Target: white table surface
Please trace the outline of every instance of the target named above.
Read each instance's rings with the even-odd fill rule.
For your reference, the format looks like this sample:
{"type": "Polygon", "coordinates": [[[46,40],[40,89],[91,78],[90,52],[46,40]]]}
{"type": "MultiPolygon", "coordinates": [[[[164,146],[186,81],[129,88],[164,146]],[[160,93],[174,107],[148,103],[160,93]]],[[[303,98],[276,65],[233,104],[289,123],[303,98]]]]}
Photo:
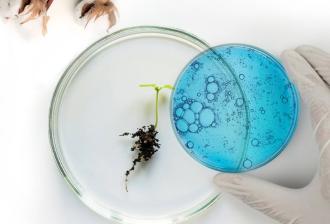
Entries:
{"type": "MultiPolygon", "coordinates": [[[[50,10],[49,34],[45,37],[40,36],[37,24],[30,24],[21,28],[10,22],[0,22],[0,149],[2,153],[0,157],[0,223],[51,224],[60,223],[101,224],[110,222],[88,209],[70,190],[59,173],[53,159],[48,141],[48,110],[53,90],[59,78],[68,64],[86,47],[106,34],[100,26],[90,26],[85,30],[73,20],[74,0],[56,0],[50,10]]],[[[232,42],[252,44],[265,49],[278,56],[282,50],[302,44],[312,44],[330,52],[330,2],[326,0],[275,0],[233,0],[229,1],[211,0],[206,1],[188,0],[118,0],[120,15],[119,23],[111,31],[134,25],[160,25],[180,28],[195,34],[213,45],[232,42]]],[[[308,114],[303,104],[300,122],[297,132],[287,149],[269,165],[254,172],[256,175],[287,186],[297,187],[305,185],[313,175],[317,159],[316,146],[312,136],[308,114]]],[[[269,219],[250,209],[231,197],[226,196],[213,207],[214,208],[189,224],[206,223],[246,224],[251,223],[272,223],[269,219]]]]}

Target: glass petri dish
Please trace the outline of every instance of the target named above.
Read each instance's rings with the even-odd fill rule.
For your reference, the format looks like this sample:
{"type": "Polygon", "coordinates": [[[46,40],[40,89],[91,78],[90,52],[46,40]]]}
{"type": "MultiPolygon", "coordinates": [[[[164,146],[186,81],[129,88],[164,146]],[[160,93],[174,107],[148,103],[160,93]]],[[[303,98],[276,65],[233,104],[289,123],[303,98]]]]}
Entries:
{"type": "MultiPolygon", "coordinates": [[[[49,119],[49,130],[51,146],[60,171],[77,196],[90,208],[106,218],[121,223],[153,223],[177,223],[185,220],[211,206],[220,197],[211,183],[215,172],[197,163],[183,151],[172,129],[170,115],[170,92],[161,91],[159,109],[160,117],[158,128],[161,148],[149,162],[138,166],[135,172],[129,176],[128,193],[125,189],[125,171],[130,168],[136,155],[130,151],[132,140],[118,135],[127,131],[131,132],[142,126],[154,123],[154,91],[150,89],[142,89],[137,86],[142,83],[173,84],[182,70],[189,61],[201,52],[208,49],[208,45],[198,38],[185,32],[174,29],[159,27],[144,26],[124,29],[105,37],[92,45],[74,60],[62,76],[55,90],[51,104],[49,119]]],[[[222,66],[222,72],[230,73],[230,70],[222,66]]]]}
{"type": "Polygon", "coordinates": [[[299,111],[299,104],[298,95],[294,86],[290,81],[283,66],[270,54],[256,47],[239,44],[229,44],[217,46],[207,50],[196,57],[187,65],[177,80],[171,102],[172,114],[172,123],[177,136],[182,145],[191,156],[203,164],[213,169],[226,172],[242,172],[254,169],[266,164],[276,157],[286,146],[293,134],[297,123],[299,111]],[[228,76],[218,71],[217,65],[214,61],[215,54],[224,60],[231,69],[235,77],[228,76]],[[241,88],[244,94],[239,93],[241,88]]]}

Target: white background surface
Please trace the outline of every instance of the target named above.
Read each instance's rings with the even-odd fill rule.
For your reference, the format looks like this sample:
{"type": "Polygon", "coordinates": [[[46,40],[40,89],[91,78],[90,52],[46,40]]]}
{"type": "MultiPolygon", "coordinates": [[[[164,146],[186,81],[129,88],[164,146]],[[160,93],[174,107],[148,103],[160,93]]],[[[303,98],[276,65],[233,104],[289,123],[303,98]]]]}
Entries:
{"type": "MultiPolygon", "coordinates": [[[[54,87],[65,68],[81,51],[93,42],[106,34],[101,27],[96,26],[85,29],[73,21],[73,13],[74,1],[64,0],[55,0],[50,11],[49,34],[45,37],[41,37],[37,25],[31,24],[21,28],[10,22],[0,22],[0,151],[0,223],[54,224],[59,223],[101,224],[109,222],[88,209],[69,189],[60,175],[53,160],[48,141],[48,109],[54,87]]],[[[129,26],[140,25],[160,25],[180,28],[195,34],[214,45],[231,42],[253,44],[265,49],[278,56],[283,49],[295,47],[300,44],[312,44],[330,52],[330,2],[326,0],[305,1],[301,0],[279,0],[275,1],[257,0],[233,0],[229,1],[211,0],[206,1],[188,0],[119,0],[120,21],[112,31],[129,26]]],[[[307,183],[313,174],[316,158],[315,144],[313,140],[305,107],[303,109],[298,130],[287,150],[269,165],[256,172],[258,175],[288,186],[301,186],[307,183]]],[[[191,223],[271,223],[268,219],[250,210],[230,197],[226,197],[209,212],[191,223]]]]}

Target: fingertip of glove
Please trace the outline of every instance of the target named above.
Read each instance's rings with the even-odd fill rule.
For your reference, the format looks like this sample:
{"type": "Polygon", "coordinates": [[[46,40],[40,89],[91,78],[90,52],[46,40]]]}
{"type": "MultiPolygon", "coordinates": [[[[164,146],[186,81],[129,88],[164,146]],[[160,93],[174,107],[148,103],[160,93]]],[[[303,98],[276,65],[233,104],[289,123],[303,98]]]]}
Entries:
{"type": "Polygon", "coordinates": [[[301,45],[297,47],[296,50],[298,53],[304,56],[313,55],[318,55],[326,57],[329,57],[329,54],[319,48],[309,45],[301,45]]]}
{"type": "Polygon", "coordinates": [[[281,55],[281,57],[284,62],[288,60],[289,59],[297,58],[298,53],[294,50],[290,49],[286,50],[284,50],[281,55]]]}
{"type": "Polygon", "coordinates": [[[221,183],[222,175],[224,174],[218,174],[214,176],[213,181],[216,185],[219,185],[221,183]]]}
{"type": "Polygon", "coordinates": [[[315,47],[310,45],[302,45],[298,46],[295,50],[298,52],[302,52],[311,51],[317,50],[319,49],[315,47]]]}
{"type": "Polygon", "coordinates": [[[216,185],[220,186],[224,184],[225,183],[229,183],[236,184],[240,181],[240,177],[236,174],[230,174],[220,173],[215,176],[214,176],[213,180],[216,185]]]}

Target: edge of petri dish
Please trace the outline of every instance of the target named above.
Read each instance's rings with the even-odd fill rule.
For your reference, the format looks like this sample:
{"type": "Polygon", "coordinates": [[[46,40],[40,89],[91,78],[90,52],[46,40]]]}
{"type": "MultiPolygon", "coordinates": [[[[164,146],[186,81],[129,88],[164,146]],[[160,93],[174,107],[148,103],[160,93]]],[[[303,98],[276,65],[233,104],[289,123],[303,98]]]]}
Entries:
{"type": "Polygon", "coordinates": [[[62,153],[62,149],[59,140],[58,131],[58,113],[61,105],[61,101],[66,89],[69,85],[75,76],[77,71],[92,57],[104,49],[119,42],[129,39],[146,36],[150,37],[155,36],[172,39],[191,46],[201,51],[209,49],[208,44],[197,37],[184,31],[172,28],[153,26],[139,26],[135,27],[131,27],[120,30],[106,36],[92,44],[71,62],[59,80],[52,97],[49,112],[49,139],[52,152],[58,168],[65,180],[72,190],[85,205],[103,217],[121,224],[170,224],[179,223],[187,220],[204,211],[215,203],[219,199],[221,195],[216,192],[212,193],[201,202],[186,210],[177,213],[155,218],[141,217],[134,217],[116,210],[108,208],[107,206],[93,199],[83,188],[71,173],[69,168],[62,153]]]}
{"type": "MultiPolygon", "coordinates": [[[[184,149],[193,159],[209,168],[222,172],[231,173],[243,173],[251,171],[259,168],[269,163],[282,153],[285,148],[288,144],[294,133],[296,129],[299,118],[300,112],[300,100],[299,93],[294,83],[290,79],[288,75],[285,76],[289,83],[293,86],[292,90],[293,90],[294,99],[296,103],[295,114],[296,114],[294,122],[290,128],[290,132],[289,132],[287,137],[277,152],[268,160],[250,169],[246,170],[235,171],[220,169],[214,166],[208,164],[201,160],[196,156],[193,155],[187,151],[186,146],[182,142],[179,137],[177,132],[175,129],[175,125],[172,117],[173,105],[172,101],[173,101],[174,94],[172,91],[171,98],[171,102],[170,106],[171,114],[171,121],[173,130],[177,138],[181,145],[184,149]]],[[[213,49],[214,48],[221,47],[236,46],[248,48],[253,49],[257,51],[263,55],[268,58],[276,64],[287,74],[287,71],[280,61],[274,56],[270,53],[258,47],[251,45],[247,44],[235,43],[228,43],[222,44],[206,49],[206,51],[211,51],[219,57],[222,58],[213,49]]],[[[222,59],[221,62],[224,63],[225,67],[230,69],[230,73],[232,73],[236,81],[238,80],[234,71],[227,62],[222,59]]],[[[183,68],[174,85],[175,88],[180,78],[182,73],[187,67],[183,68]]],[[[247,105],[245,105],[247,113],[247,119],[249,122],[249,110],[247,105]]],[[[237,170],[241,168],[245,156],[243,156],[237,170]]],[[[246,99],[244,91],[239,87],[242,92],[243,98],[246,99]]],[[[192,59],[191,62],[200,56],[198,55],[192,59]]],[[[247,140],[249,137],[249,130],[246,136],[247,140]]],[[[243,153],[247,152],[243,149],[243,153]]],[[[200,53],[203,54],[204,52],[200,53]]]]}

